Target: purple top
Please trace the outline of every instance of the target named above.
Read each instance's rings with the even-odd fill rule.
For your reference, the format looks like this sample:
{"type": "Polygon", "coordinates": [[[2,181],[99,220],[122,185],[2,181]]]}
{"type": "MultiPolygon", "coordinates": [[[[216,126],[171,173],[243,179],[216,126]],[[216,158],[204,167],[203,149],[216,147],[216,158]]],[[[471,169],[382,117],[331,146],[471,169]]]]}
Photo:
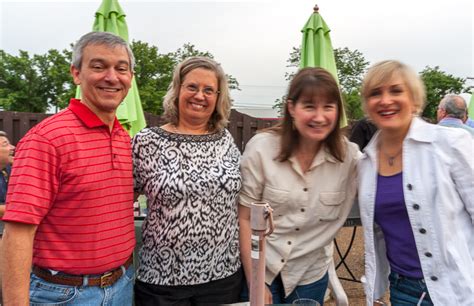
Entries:
{"type": "Polygon", "coordinates": [[[387,256],[392,271],[408,277],[417,278],[423,278],[423,275],[411,226],[405,204],[403,191],[402,172],[391,176],[384,176],[378,175],[377,180],[377,188],[375,204],[375,221],[381,228],[383,233],[386,246],[387,256]]]}

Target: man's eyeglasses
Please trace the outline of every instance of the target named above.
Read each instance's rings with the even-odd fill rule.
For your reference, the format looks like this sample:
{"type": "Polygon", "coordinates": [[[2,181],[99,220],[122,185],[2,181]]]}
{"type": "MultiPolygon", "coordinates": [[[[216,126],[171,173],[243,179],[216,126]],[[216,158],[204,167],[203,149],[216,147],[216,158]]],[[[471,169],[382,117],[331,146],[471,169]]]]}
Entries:
{"type": "Polygon", "coordinates": [[[211,98],[219,94],[221,92],[210,87],[205,87],[201,89],[196,85],[192,84],[186,84],[188,85],[183,84],[182,87],[189,93],[195,95],[199,92],[202,91],[203,95],[208,98],[211,98]]]}

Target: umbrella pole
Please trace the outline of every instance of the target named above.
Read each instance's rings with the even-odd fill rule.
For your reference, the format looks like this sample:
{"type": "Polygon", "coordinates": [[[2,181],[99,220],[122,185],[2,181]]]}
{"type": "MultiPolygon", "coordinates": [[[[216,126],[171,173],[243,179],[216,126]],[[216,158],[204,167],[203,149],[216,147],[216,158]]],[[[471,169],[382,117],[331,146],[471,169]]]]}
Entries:
{"type": "Polygon", "coordinates": [[[250,282],[250,306],[264,306],[265,284],[265,237],[273,232],[273,219],[271,214],[272,210],[268,203],[251,203],[251,227],[252,231],[251,238],[251,249],[252,271],[252,276],[250,282]],[[267,231],[267,221],[269,223],[269,227],[267,231]]]}

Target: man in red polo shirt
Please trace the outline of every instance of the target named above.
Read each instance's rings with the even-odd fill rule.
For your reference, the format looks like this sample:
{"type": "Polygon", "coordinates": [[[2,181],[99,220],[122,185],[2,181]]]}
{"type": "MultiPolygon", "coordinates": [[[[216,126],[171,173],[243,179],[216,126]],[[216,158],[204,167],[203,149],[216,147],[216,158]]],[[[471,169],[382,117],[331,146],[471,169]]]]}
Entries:
{"type": "Polygon", "coordinates": [[[119,37],[106,32],[93,32],[83,36],[74,46],[71,73],[76,84],[81,86],[82,100],[72,99],[67,109],[43,121],[28,132],[17,146],[14,167],[11,175],[4,218],[5,228],[3,239],[3,291],[4,305],[51,304],[59,303],[78,305],[132,305],[133,276],[132,253],[135,245],[133,211],[133,187],[130,139],[115,117],[115,111],[127,94],[131,84],[134,62],[133,55],[126,42],[119,37]]]}

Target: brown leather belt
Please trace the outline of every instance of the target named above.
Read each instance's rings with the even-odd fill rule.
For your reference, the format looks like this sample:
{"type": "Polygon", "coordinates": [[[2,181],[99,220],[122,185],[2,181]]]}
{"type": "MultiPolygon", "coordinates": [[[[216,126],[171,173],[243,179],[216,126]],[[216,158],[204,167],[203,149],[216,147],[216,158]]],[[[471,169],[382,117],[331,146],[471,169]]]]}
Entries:
{"type": "MultiPolygon", "coordinates": [[[[50,270],[42,268],[34,265],[32,270],[35,275],[39,277],[48,282],[64,285],[73,286],[82,286],[84,283],[84,276],[78,275],[73,275],[60,273],[55,275],[51,274],[50,270]]],[[[87,286],[99,286],[102,288],[113,285],[123,274],[121,266],[113,270],[105,273],[101,275],[92,275],[88,276],[87,286]]],[[[123,265],[126,269],[132,264],[133,260],[133,256],[130,256],[127,260],[123,265]]]]}

